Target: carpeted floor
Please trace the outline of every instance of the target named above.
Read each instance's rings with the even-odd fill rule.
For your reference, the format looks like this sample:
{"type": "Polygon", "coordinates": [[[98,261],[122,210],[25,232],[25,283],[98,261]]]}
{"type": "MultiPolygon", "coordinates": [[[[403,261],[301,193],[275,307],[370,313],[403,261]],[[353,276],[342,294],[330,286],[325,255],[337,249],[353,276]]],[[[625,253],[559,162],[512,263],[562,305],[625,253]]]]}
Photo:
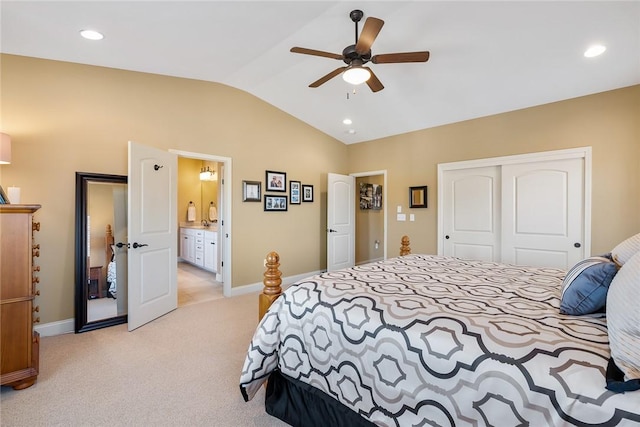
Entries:
{"type": "Polygon", "coordinates": [[[40,346],[40,374],[35,386],[17,392],[8,387],[1,387],[0,422],[2,426],[280,426],[287,425],[264,412],[264,391],[260,392],[252,401],[245,403],[239,390],[239,379],[246,351],[257,322],[257,293],[215,300],[182,307],[132,332],[126,332],[126,324],[80,334],[71,334],[42,338],[40,346]]]}

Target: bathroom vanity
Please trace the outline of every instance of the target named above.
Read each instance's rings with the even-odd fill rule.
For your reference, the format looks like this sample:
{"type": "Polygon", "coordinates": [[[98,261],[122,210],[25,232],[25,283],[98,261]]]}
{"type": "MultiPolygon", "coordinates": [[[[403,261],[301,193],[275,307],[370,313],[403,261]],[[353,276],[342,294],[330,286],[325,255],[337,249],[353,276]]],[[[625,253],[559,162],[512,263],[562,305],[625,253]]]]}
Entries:
{"type": "Polygon", "coordinates": [[[184,226],[180,228],[180,256],[183,261],[187,262],[211,272],[217,272],[217,259],[218,255],[217,248],[217,227],[193,226],[184,226]]]}

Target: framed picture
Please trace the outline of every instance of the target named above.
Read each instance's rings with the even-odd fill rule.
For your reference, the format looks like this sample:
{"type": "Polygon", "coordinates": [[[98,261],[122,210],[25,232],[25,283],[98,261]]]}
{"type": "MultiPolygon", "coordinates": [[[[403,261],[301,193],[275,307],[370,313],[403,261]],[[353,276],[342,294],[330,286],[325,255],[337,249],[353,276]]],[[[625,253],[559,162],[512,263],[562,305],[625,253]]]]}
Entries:
{"type": "Polygon", "coordinates": [[[243,181],[243,202],[259,202],[262,200],[261,191],[261,182],[257,181],[243,181]]]}
{"type": "Polygon", "coordinates": [[[301,202],[301,182],[299,181],[290,181],[290,193],[289,195],[291,204],[300,204],[301,202]]]}
{"type": "Polygon", "coordinates": [[[286,192],[286,173],[283,172],[271,171],[266,170],[266,191],[286,192]]]}
{"type": "Polygon", "coordinates": [[[382,206],[382,186],[377,184],[360,183],[360,201],[359,205],[361,210],[366,210],[370,209],[377,210],[381,210],[382,206]]]}
{"type": "Polygon", "coordinates": [[[287,195],[283,196],[265,195],[264,198],[264,211],[287,211],[287,195]]]}
{"type": "Polygon", "coordinates": [[[313,185],[302,185],[302,201],[305,202],[313,202],[313,185]]]}
{"type": "Polygon", "coordinates": [[[9,204],[10,202],[10,201],[1,186],[0,187],[0,204],[9,204]]]}
{"type": "Polygon", "coordinates": [[[416,186],[409,188],[409,208],[427,208],[427,186],[416,186]]]}

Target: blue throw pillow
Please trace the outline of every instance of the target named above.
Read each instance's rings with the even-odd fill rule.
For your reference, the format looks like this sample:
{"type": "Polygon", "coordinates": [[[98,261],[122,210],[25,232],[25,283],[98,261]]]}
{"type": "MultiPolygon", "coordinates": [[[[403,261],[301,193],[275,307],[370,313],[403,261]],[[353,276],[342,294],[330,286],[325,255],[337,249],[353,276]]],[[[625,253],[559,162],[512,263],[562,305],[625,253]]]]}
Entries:
{"type": "Polygon", "coordinates": [[[572,315],[581,315],[594,313],[602,311],[606,307],[607,292],[610,284],[617,272],[617,267],[615,263],[604,257],[591,257],[581,261],[569,270],[563,281],[560,309],[560,313],[572,315]]]}

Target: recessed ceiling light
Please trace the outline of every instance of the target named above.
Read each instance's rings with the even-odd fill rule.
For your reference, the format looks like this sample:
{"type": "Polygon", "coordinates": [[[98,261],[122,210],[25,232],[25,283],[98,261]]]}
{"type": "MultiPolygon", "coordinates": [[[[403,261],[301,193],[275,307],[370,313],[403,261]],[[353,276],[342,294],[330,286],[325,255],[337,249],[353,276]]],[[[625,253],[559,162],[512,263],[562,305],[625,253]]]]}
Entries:
{"type": "Polygon", "coordinates": [[[103,34],[93,30],[81,30],[80,32],[81,36],[85,38],[85,39],[94,40],[100,40],[104,38],[103,34]]]}
{"type": "Polygon", "coordinates": [[[585,51],[584,56],[589,58],[598,56],[605,52],[606,48],[605,46],[601,45],[595,45],[591,46],[585,51]]]}
{"type": "Polygon", "coordinates": [[[352,124],[352,120],[348,118],[346,118],[343,120],[343,124],[348,125],[352,124]]]}
{"type": "Polygon", "coordinates": [[[346,132],[349,134],[354,134],[357,132],[353,129],[350,129],[346,132]]]}

